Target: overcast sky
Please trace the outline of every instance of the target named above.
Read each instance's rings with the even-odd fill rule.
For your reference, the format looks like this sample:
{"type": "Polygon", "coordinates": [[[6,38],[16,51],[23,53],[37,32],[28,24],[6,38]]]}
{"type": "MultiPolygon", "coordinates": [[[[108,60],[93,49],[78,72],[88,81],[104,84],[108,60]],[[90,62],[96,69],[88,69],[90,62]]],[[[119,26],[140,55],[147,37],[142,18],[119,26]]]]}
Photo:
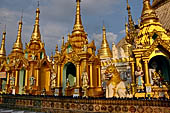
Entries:
{"type": "MultiPolygon", "coordinates": [[[[101,46],[101,36],[103,23],[105,24],[107,32],[107,38],[111,47],[112,42],[116,43],[125,36],[124,29],[126,18],[127,20],[126,0],[82,0],[81,5],[81,12],[83,25],[88,35],[89,42],[95,40],[97,48],[101,46]]],[[[42,37],[42,39],[45,43],[46,54],[50,55],[52,51],[54,52],[57,43],[60,49],[61,39],[64,35],[67,41],[67,34],[72,32],[73,27],[75,19],[76,4],[76,0],[40,0],[40,30],[42,37]]],[[[25,49],[25,43],[29,42],[33,30],[33,26],[35,21],[35,13],[37,6],[37,0],[1,0],[0,7],[0,32],[1,34],[0,43],[2,39],[2,32],[5,24],[7,25],[6,48],[7,54],[9,54],[16,39],[17,35],[18,26],[18,22],[21,16],[22,10],[23,8],[23,13],[24,17],[23,20],[22,41],[25,49]]],[[[142,7],[142,0],[128,0],[131,7],[131,11],[135,22],[140,18],[142,7]]]]}

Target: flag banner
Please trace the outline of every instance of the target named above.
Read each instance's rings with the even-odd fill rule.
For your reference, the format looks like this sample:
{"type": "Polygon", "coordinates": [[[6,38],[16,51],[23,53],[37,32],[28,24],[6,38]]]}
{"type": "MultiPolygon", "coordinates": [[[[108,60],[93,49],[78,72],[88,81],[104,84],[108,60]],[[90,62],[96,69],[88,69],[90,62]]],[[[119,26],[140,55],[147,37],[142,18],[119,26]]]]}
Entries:
{"type": "Polygon", "coordinates": [[[0,72],[0,78],[6,78],[6,72],[0,72]]]}

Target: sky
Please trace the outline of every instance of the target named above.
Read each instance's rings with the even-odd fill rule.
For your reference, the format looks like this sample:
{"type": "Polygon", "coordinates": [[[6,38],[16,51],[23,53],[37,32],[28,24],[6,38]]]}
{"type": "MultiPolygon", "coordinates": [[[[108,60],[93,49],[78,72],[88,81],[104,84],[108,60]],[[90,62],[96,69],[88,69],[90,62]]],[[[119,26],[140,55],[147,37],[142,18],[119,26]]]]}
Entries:
{"type": "MultiPolygon", "coordinates": [[[[88,34],[89,43],[94,39],[97,49],[100,48],[101,43],[102,39],[102,27],[104,23],[107,33],[107,39],[111,48],[112,43],[118,43],[125,35],[125,23],[127,19],[126,0],[82,0],[81,5],[81,12],[82,22],[85,30],[88,34]]],[[[67,38],[67,34],[72,32],[75,20],[76,4],[76,0],[40,0],[40,25],[41,39],[45,44],[45,48],[47,55],[51,55],[54,51],[57,43],[60,49],[61,44],[61,40],[64,35],[66,42],[67,38]]],[[[7,31],[6,40],[6,50],[7,56],[11,51],[14,43],[17,37],[18,23],[22,14],[23,9],[23,18],[22,41],[24,49],[25,47],[25,43],[28,43],[30,41],[36,14],[35,12],[38,4],[38,0],[1,0],[0,7],[0,34],[1,32],[0,43],[2,39],[2,32],[6,23],[6,33],[7,31]]],[[[140,17],[142,9],[142,0],[128,0],[131,7],[131,10],[134,21],[137,23],[140,17]]]]}

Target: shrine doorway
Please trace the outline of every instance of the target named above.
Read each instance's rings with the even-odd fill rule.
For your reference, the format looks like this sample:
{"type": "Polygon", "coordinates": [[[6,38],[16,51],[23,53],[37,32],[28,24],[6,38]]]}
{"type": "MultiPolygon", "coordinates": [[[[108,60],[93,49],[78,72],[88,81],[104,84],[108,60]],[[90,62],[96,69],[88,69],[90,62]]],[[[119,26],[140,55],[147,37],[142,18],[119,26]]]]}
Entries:
{"type": "Polygon", "coordinates": [[[76,68],[74,64],[70,62],[68,62],[68,63],[64,65],[63,72],[63,80],[62,84],[63,82],[62,87],[62,92],[63,96],[66,96],[65,90],[67,85],[67,81],[69,81],[69,85],[70,87],[74,87],[76,84],[76,68]]]}
{"type": "Polygon", "coordinates": [[[164,79],[164,81],[170,82],[170,59],[169,59],[166,57],[161,55],[157,55],[159,56],[156,56],[150,59],[149,64],[149,69],[153,69],[157,72],[160,72],[161,74],[161,76],[160,77],[164,79]]]}
{"type": "Polygon", "coordinates": [[[25,79],[25,72],[26,72],[24,68],[22,68],[19,72],[19,94],[23,94],[24,93],[25,79]]]}

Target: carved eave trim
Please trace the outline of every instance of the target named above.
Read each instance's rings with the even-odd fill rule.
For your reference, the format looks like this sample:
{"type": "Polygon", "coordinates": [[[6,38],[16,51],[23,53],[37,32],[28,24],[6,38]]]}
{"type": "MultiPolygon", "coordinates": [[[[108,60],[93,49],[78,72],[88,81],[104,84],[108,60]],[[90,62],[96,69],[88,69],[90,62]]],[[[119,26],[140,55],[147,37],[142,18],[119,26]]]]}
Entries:
{"type": "Polygon", "coordinates": [[[22,56],[18,57],[21,59],[19,60],[22,60],[24,65],[27,67],[29,66],[29,63],[27,59],[22,56]]]}
{"type": "Polygon", "coordinates": [[[147,51],[143,53],[145,54],[141,55],[144,57],[149,57],[155,49],[156,48],[158,47],[159,48],[158,46],[162,46],[163,48],[169,52],[170,55],[170,46],[169,45],[170,42],[165,40],[162,40],[159,36],[153,43],[147,51]],[[168,44],[167,42],[168,42],[169,42],[168,44]]]}
{"type": "Polygon", "coordinates": [[[48,58],[46,58],[42,59],[38,64],[38,67],[41,68],[44,62],[45,63],[46,61],[46,63],[51,70],[52,68],[52,67],[50,63],[47,59],[48,58]]]}
{"type": "Polygon", "coordinates": [[[4,68],[4,72],[6,68],[6,64],[7,63],[3,62],[0,67],[0,71],[3,71],[4,68]]]}
{"type": "Polygon", "coordinates": [[[96,48],[94,40],[90,43],[86,45],[88,46],[86,47],[90,48],[94,48],[94,51],[96,51],[96,48]]]}

